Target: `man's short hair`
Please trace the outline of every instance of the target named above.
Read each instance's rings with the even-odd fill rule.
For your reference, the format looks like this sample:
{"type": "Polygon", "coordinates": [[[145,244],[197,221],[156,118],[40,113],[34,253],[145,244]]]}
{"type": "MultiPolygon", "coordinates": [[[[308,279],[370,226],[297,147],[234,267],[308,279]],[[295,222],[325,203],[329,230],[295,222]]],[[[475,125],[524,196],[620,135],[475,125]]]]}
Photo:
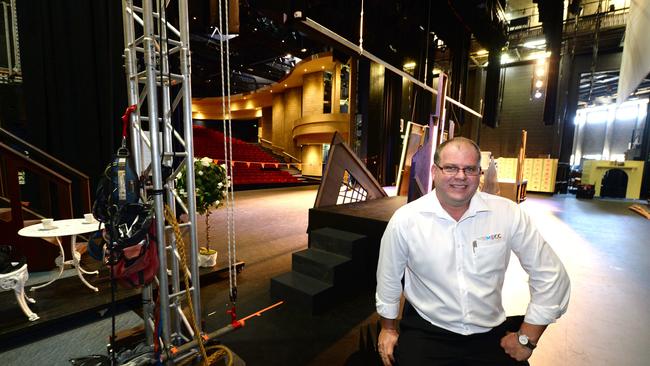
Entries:
{"type": "Polygon", "coordinates": [[[467,144],[471,146],[475,149],[477,156],[477,162],[480,167],[480,163],[481,155],[479,146],[472,140],[464,137],[455,137],[445,141],[437,147],[434,156],[434,164],[439,165],[440,163],[440,155],[443,150],[446,146],[450,144],[457,143],[461,144],[463,143],[467,144]]]}

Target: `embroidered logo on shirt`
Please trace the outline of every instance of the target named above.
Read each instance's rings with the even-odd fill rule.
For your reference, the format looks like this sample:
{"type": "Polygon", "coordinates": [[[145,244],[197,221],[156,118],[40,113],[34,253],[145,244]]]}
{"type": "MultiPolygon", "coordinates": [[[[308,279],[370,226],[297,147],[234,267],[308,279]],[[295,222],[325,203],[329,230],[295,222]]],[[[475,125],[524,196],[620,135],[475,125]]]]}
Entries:
{"type": "Polygon", "coordinates": [[[495,234],[487,235],[483,237],[479,238],[482,240],[497,240],[502,238],[502,237],[501,233],[497,233],[495,234]]]}

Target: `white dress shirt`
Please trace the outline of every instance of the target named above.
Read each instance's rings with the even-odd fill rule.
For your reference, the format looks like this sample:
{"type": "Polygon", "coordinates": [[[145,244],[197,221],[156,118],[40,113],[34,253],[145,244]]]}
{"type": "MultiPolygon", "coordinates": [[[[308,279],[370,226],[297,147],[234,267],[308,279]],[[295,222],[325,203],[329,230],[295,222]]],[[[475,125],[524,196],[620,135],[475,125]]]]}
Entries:
{"type": "Polygon", "coordinates": [[[511,251],[517,256],[524,270],[528,273],[531,298],[524,319],[529,324],[544,325],[552,323],[567,310],[570,292],[570,281],[560,260],[531,223],[528,216],[513,202],[504,198],[480,192],[474,195],[467,210],[457,223],[441,206],[434,191],[398,209],[390,220],[382,238],[377,273],[376,307],[380,316],[389,319],[397,319],[402,291],[401,280],[404,276],[404,295],[421,317],[434,325],[463,335],[486,332],[506,320],[502,303],[502,289],[511,251]]]}

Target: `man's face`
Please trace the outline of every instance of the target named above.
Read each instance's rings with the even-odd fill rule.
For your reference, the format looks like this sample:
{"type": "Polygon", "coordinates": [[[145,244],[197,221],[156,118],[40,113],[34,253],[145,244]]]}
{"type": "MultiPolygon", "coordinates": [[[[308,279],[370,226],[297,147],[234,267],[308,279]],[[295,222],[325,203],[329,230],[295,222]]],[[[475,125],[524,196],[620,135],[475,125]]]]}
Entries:
{"type": "Polygon", "coordinates": [[[433,165],[434,181],[438,199],[443,207],[469,207],[469,202],[479,186],[480,175],[467,175],[464,169],[480,169],[478,157],[476,151],[470,144],[462,143],[453,143],[446,145],[440,154],[440,159],[439,166],[433,165]],[[462,168],[455,174],[448,174],[442,170],[451,167],[462,168]]]}

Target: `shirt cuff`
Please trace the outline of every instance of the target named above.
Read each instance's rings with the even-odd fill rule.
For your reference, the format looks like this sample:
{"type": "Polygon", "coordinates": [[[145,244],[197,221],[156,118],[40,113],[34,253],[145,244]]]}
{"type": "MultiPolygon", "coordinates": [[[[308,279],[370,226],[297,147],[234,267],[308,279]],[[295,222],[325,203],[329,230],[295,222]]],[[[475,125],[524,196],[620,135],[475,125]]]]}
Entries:
{"type": "Polygon", "coordinates": [[[376,305],[377,313],[382,317],[388,319],[397,319],[399,314],[400,302],[394,303],[386,303],[380,300],[379,296],[376,294],[376,305]]]}
{"type": "Polygon", "coordinates": [[[562,309],[558,306],[544,306],[531,303],[528,306],[524,320],[527,323],[535,325],[547,325],[555,322],[563,313],[562,309]]]}

